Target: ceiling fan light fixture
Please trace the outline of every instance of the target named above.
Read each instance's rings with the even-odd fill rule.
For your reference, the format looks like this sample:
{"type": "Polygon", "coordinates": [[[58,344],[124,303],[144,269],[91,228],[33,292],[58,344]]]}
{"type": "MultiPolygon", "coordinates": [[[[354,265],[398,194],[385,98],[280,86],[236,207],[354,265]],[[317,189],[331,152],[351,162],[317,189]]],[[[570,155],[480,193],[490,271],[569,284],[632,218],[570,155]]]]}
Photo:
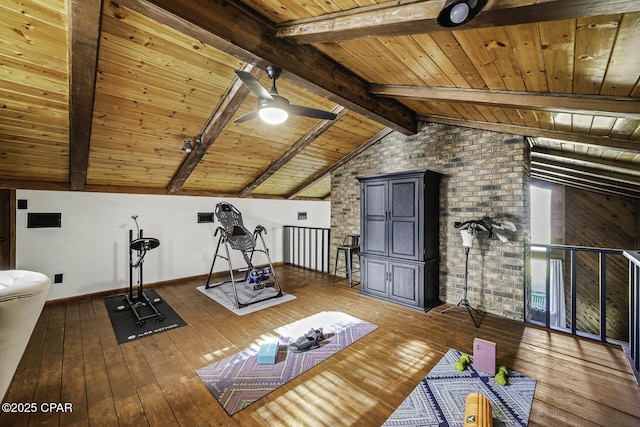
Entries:
{"type": "Polygon", "coordinates": [[[259,110],[259,117],[265,122],[269,124],[275,125],[280,124],[286,121],[288,117],[288,113],[283,109],[276,107],[264,107],[259,110]]]}
{"type": "Polygon", "coordinates": [[[253,94],[257,96],[257,109],[234,120],[234,123],[241,123],[259,116],[264,122],[274,125],[280,124],[287,120],[289,114],[305,117],[327,120],[336,120],[337,114],[331,112],[303,106],[290,104],[288,99],[278,94],[276,87],[276,81],[280,75],[282,70],[278,67],[274,65],[269,65],[266,69],[269,76],[272,81],[272,89],[269,91],[250,73],[244,70],[234,70],[237,77],[253,94]]]}
{"type": "Polygon", "coordinates": [[[449,0],[439,14],[437,18],[437,23],[443,27],[455,27],[467,23],[477,16],[486,4],[487,0],[449,0]]]}

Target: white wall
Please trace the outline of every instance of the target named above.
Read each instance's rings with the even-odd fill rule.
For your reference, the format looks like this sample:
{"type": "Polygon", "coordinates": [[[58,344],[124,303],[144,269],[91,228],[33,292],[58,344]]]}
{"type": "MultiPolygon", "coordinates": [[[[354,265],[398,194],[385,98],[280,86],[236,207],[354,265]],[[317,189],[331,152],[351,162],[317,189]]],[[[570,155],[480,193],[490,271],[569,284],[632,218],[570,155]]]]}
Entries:
{"type": "MultiPolygon", "coordinates": [[[[52,284],[48,300],[52,300],[125,287],[129,286],[129,230],[136,230],[132,215],[138,215],[138,222],[145,235],[159,239],[160,247],[148,252],[144,260],[144,284],[209,273],[217,239],[213,234],[220,223],[197,223],[197,212],[214,212],[217,203],[224,200],[232,204],[242,213],[245,226],[252,231],[258,223],[267,229],[265,240],[273,262],[279,262],[283,260],[282,234],[284,225],[293,225],[330,228],[330,202],[195,197],[17,190],[17,199],[27,199],[29,209],[16,211],[16,268],[42,272],[52,278],[57,273],[64,274],[62,284],[52,284]],[[27,212],[32,213],[61,213],[62,228],[27,228],[27,212]],[[298,221],[297,212],[307,212],[307,220],[298,221]]],[[[236,252],[232,257],[234,267],[246,266],[240,254],[236,252]]],[[[218,259],[214,271],[227,271],[226,261],[218,259]]],[[[134,273],[134,285],[139,280],[134,273]]],[[[257,254],[256,263],[261,263],[257,254]]]]}

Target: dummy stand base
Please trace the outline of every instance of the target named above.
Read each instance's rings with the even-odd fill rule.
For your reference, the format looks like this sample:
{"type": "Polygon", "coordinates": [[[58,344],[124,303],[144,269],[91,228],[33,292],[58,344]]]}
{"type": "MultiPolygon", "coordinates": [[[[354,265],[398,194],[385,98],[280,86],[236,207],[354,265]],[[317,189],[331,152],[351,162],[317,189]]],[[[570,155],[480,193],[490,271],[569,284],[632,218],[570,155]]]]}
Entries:
{"type": "Polygon", "coordinates": [[[448,308],[442,311],[441,310],[441,314],[445,313],[459,307],[463,307],[466,308],[476,328],[479,328],[479,325],[474,316],[473,313],[480,314],[479,311],[474,308],[469,304],[468,300],[463,298],[464,299],[461,299],[457,305],[448,308]]]}

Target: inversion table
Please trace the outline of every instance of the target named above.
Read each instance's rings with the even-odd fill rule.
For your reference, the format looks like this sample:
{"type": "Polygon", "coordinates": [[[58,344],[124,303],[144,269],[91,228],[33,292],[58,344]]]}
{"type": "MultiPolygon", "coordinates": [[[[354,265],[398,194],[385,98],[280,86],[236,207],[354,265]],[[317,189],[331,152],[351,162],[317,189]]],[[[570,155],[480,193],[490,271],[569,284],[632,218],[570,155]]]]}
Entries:
{"type": "Polygon", "coordinates": [[[204,289],[208,289],[228,283],[232,284],[236,308],[242,308],[266,300],[279,297],[283,295],[276,275],[262,234],[266,234],[266,229],[260,225],[256,226],[253,234],[244,226],[241,213],[232,205],[226,202],[221,202],[216,205],[215,214],[221,226],[216,229],[214,236],[219,236],[209,275],[204,289]],[[241,302],[238,298],[238,287],[239,286],[251,286],[254,291],[260,291],[267,288],[274,288],[276,293],[271,292],[263,298],[252,298],[250,302],[241,302]],[[215,264],[218,258],[225,259],[228,265],[230,280],[214,284],[210,283],[215,264]],[[245,277],[239,280],[235,278],[230,254],[230,250],[240,251],[247,265],[245,277]],[[253,257],[256,252],[264,255],[268,264],[256,269],[253,263],[253,257]],[[221,245],[225,250],[225,255],[220,254],[221,245]],[[256,244],[259,239],[262,249],[257,248],[256,244]]]}

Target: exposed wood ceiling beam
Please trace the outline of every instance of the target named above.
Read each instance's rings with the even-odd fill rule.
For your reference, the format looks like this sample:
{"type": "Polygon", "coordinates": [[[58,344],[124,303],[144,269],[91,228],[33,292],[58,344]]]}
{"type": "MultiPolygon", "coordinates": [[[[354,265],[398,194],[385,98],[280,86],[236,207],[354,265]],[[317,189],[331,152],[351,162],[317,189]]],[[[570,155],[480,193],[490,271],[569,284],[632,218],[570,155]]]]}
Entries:
{"type": "Polygon", "coordinates": [[[251,12],[243,5],[232,0],[222,2],[213,0],[202,0],[198,2],[176,2],[172,0],[120,0],[111,7],[124,6],[140,13],[242,60],[263,68],[270,63],[279,66],[284,70],[282,77],[305,89],[309,90],[370,119],[405,134],[415,134],[417,130],[415,115],[413,111],[395,100],[382,98],[369,94],[367,82],[341,65],[311,46],[298,45],[276,37],[275,25],[251,12]]]}
{"type": "MultiPolygon", "coordinates": [[[[48,191],[71,191],[70,183],[64,183],[48,181],[14,180],[12,179],[0,179],[0,189],[18,189],[48,191]]],[[[113,185],[98,185],[86,184],[82,191],[87,192],[113,193],[132,194],[141,194],[166,195],[167,193],[164,187],[119,186],[113,185]]],[[[218,196],[233,197],[238,196],[235,194],[226,194],[222,195],[216,194],[206,194],[210,196],[218,196]]],[[[183,193],[187,195],[193,194],[183,193]]]]}
{"type": "Polygon", "coordinates": [[[631,175],[640,176],[640,163],[632,162],[626,162],[618,160],[613,160],[595,157],[572,152],[559,150],[548,149],[534,146],[531,153],[532,157],[536,158],[545,159],[552,161],[564,161],[568,160],[590,165],[598,169],[607,169],[607,168],[620,173],[626,173],[631,175]]]}
{"type": "Polygon", "coordinates": [[[287,163],[325,132],[349,111],[341,106],[336,106],[330,111],[338,116],[333,120],[320,120],[304,135],[282,153],[278,158],[274,160],[239,193],[239,197],[247,197],[258,187],[287,163]]]}
{"type": "Polygon", "coordinates": [[[640,98],[560,94],[505,91],[416,86],[382,85],[374,84],[369,87],[372,94],[388,97],[403,98],[424,101],[440,101],[454,103],[476,104],[494,107],[521,108],[555,112],[615,117],[640,120],[640,98]]]}
{"type": "Polygon", "coordinates": [[[319,181],[364,151],[369,147],[392,132],[391,128],[385,128],[372,137],[335,163],[326,169],[318,173],[307,180],[286,197],[288,199],[294,199],[299,194],[319,181]]]}
{"type": "Polygon", "coordinates": [[[640,199],[640,192],[625,191],[614,189],[606,189],[599,185],[579,182],[574,179],[570,179],[554,176],[540,172],[532,171],[531,178],[563,185],[568,187],[572,187],[607,195],[620,196],[637,199],[640,199]]]}
{"type": "Polygon", "coordinates": [[[532,170],[561,173],[571,177],[585,179],[605,185],[611,185],[623,187],[632,186],[640,190],[640,178],[636,176],[603,170],[598,168],[580,166],[573,164],[545,159],[533,158],[531,164],[532,170]]]}
{"type": "Polygon", "coordinates": [[[66,182],[64,183],[48,181],[37,181],[17,179],[0,178],[0,189],[18,189],[37,190],[60,191],[70,191],[70,184],[66,182]]]}
{"type": "Polygon", "coordinates": [[[626,152],[637,153],[640,149],[640,143],[635,141],[594,136],[568,132],[543,129],[517,125],[512,125],[488,122],[473,121],[463,119],[429,115],[424,115],[417,117],[421,120],[429,122],[445,124],[492,131],[532,137],[540,137],[572,142],[576,144],[601,148],[609,148],[626,152]]]}
{"type": "MultiPolygon", "coordinates": [[[[278,26],[277,36],[299,43],[318,43],[335,42],[361,38],[407,35],[452,30],[438,26],[436,17],[444,5],[445,1],[422,1],[414,3],[397,5],[397,2],[389,2],[395,6],[384,8],[356,8],[348,11],[325,15],[321,17],[284,23],[278,26]]],[[[534,2],[530,0],[512,0],[508,2],[496,1],[489,1],[481,13],[471,21],[459,28],[461,30],[532,23],[640,11],[640,3],[636,0],[551,0],[534,2]]]]}
{"type": "Polygon", "coordinates": [[[83,190],[86,184],[94,100],[102,4],[102,0],[71,0],[68,5],[70,36],[69,44],[70,48],[69,57],[70,63],[69,86],[69,178],[71,190],[83,190]]]}
{"type": "Polygon", "coordinates": [[[532,168],[532,176],[537,178],[543,176],[549,179],[560,180],[564,181],[566,185],[582,185],[587,186],[590,188],[617,194],[622,194],[634,197],[640,197],[640,187],[615,183],[610,181],[594,179],[594,178],[573,173],[569,171],[558,170],[541,167],[532,168]]]}
{"type": "MultiPolygon", "coordinates": [[[[193,171],[205,155],[250,93],[250,90],[236,76],[232,83],[200,133],[201,142],[185,158],[172,179],[167,188],[169,194],[176,194],[182,187],[193,171]]],[[[255,78],[259,79],[264,72],[250,64],[245,64],[241,69],[244,71],[250,72],[255,78]]]]}

